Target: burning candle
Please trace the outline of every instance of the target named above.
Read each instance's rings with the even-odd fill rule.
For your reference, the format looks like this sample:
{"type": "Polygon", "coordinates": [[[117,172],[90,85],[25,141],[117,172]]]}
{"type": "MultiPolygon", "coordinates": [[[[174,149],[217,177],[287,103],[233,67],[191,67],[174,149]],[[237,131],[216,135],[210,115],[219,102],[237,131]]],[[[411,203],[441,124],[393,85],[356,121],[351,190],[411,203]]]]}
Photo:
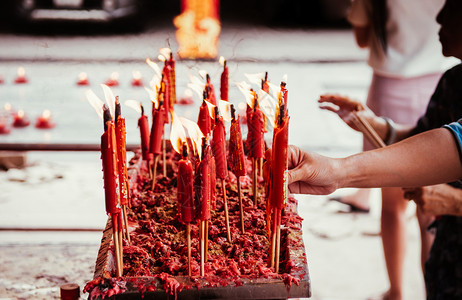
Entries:
{"type": "Polygon", "coordinates": [[[138,71],[133,71],[132,74],[132,78],[131,85],[134,87],[139,87],[143,86],[142,77],[141,73],[138,71]]]}
{"type": "Polygon", "coordinates": [[[210,169],[211,157],[210,151],[209,147],[206,142],[206,137],[203,137],[202,150],[202,155],[201,159],[198,163],[196,169],[195,180],[194,184],[195,188],[195,198],[196,204],[199,209],[197,213],[198,213],[198,218],[202,221],[207,221],[210,217],[210,209],[211,187],[210,169]]]}
{"type": "Polygon", "coordinates": [[[50,129],[54,127],[55,127],[55,122],[54,124],[51,120],[51,112],[48,110],[44,110],[42,114],[37,119],[35,125],[36,128],[41,129],[50,129]]]}
{"type": "Polygon", "coordinates": [[[273,180],[271,193],[273,206],[281,210],[285,205],[285,201],[287,197],[287,175],[288,153],[288,133],[289,117],[284,116],[284,104],[280,108],[279,120],[277,120],[277,124],[274,130],[273,139],[272,162],[272,180],[273,180]]]}
{"type": "Polygon", "coordinates": [[[177,196],[181,222],[185,223],[185,224],[193,222],[195,219],[194,211],[193,188],[193,173],[192,164],[188,157],[188,153],[186,144],[184,142],[182,152],[182,159],[179,161],[178,166],[177,184],[178,196],[177,196]]]}
{"type": "Polygon", "coordinates": [[[141,144],[142,156],[143,160],[148,160],[149,148],[149,125],[148,118],[144,113],[144,108],[140,102],[141,112],[141,116],[138,120],[138,125],[140,129],[141,144]]]}
{"type": "Polygon", "coordinates": [[[28,80],[26,76],[26,72],[24,68],[23,67],[19,67],[17,70],[17,77],[16,77],[14,82],[17,84],[24,84],[28,82],[28,80]]]}
{"type": "Polygon", "coordinates": [[[168,61],[168,63],[171,69],[169,78],[170,96],[170,107],[172,107],[173,108],[177,101],[176,96],[176,80],[175,61],[173,57],[173,54],[170,49],[170,58],[168,61]]]}
{"type": "Polygon", "coordinates": [[[223,71],[221,75],[220,95],[220,99],[222,100],[229,101],[228,95],[229,89],[229,73],[227,64],[226,60],[222,57],[220,57],[220,62],[223,66],[223,71]]]}
{"type": "Polygon", "coordinates": [[[215,127],[213,131],[213,135],[212,146],[213,152],[216,162],[216,174],[219,179],[226,179],[227,175],[228,175],[226,151],[226,134],[224,122],[223,117],[218,115],[218,110],[216,107],[215,112],[215,127]]]}
{"type": "Polygon", "coordinates": [[[156,110],[153,104],[153,117],[151,130],[150,141],[150,145],[149,152],[153,154],[154,156],[158,155],[162,153],[162,138],[164,126],[164,117],[165,113],[164,112],[163,104],[161,101],[159,104],[159,108],[156,110]]]}
{"type": "Polygon", "coordinates": [[[235,118],[235,110],[232,104],[231,109],[232,118],[230,130],[229,149],[229,165],[231,169],[236,176],[237,177],[241,176],[245,176],[245,165],[244,150],[241,131],[239,120],[235,118]]]}
{"type": "Polygon", "coordinates": [[[106,210],[108,214],[120,213],[120,207],[118,207],[117,192],[116,190],[117,186],[117,168],[116,145],[116,140],[115,125],[110,114],[109,108],[104,104],[104,111],[105,131],[101,138],[101,145],[105,192],[106,210]]]}
{"type": "Polygon", "coordinates": [[[167,124],[169,123],[169,113],[171,108],[170,107],[169,90],[169,86],[168,77],[164,74],[162,78],[160,91],[159,93],[160,95],[159,100],[160,98],[163,103],[164,109],[164,123],[167,124]]]}
{"type": "Polygon", "coordinates": [[[115,125],[112,119],[109,109],[106,105],[103,105],[104,117],[104,129],[105,131],[101,137],[101,146],[104,184],[105,196],[106,212],[111,215],[113,227],[113,231],[115,254],[116,258],[117,274],[118,277],[122,276],[123,272],[122,245],[119,238],[121,230],[120,214],[121,212],[119,204],[118,206],[117,187],[117,176],[118,172],[117,165],[117,158],[115,125]]]}
{"type": "Polygon", "coordinates": [[[119,76],[120,75],[116,72],[112,72],[114,73],[111,73],[110,78],[105,82],[105,86],[106,85],[110,87],[117,86],[119,85],[119,80],[118,82],[119,76]]]}
{"type": "Polygon", "coordinates": [[[217,104],[214,88],[212,82],[211,84],[211,79],[209,74],[206,74],[206,82],[205,89],[204,89],[207,93],[207,101],[216,106],[217,104]]]}
{"type": "Polygon", "coordinates": [[[30,125],[30,121],[29,120],[25,114],[23,110],[19,110],[14,116],[13,127],[19,128],[22,127],[26,127],[30,125]]]}
{"type": "Polygon", "coordinates": [[[212,125],[211,124],[211,118],[210,114],[209,109],[205,100],[203,100],[202,104],[199,109],[199,114],[197,123],[203,134],[205,136],[209,135],[211,132],[212,125]]]}
{"type": "Polygon", "coordinates": [[[82,86],[88,86],[89,84],[89,82],[87,74],[84,72],[80,72],[78,76],[77,85],[82,86]]]}
{"type": "Polygon", "coordinates": [[[252,120],[250,124],[252,124],[253,130],[252,144],[249,145],[249,152],[251,157],[256,158],[263,158],[265,153],[264,136],[264,116],[260,108],[256,105],[252,115],[252,120]]]}

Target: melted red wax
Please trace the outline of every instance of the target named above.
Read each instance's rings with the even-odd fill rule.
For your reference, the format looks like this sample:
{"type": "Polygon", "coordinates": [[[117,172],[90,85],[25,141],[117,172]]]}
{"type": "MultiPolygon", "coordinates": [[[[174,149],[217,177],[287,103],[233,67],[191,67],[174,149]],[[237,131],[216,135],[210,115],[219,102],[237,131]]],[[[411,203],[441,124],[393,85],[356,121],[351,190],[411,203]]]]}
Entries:
{"type": "MultiPolygon", "coordinates": [[[[167,152],[168,177],[158,177],[155,192],[151,191],[151,182],[145,162],[140,165],[136,178],[132,178],[132,206],[129,218],[135,229],[131,233],[131,245],[124,246],[124,277],[151,276],[161,280],[165,291],[173,295],[185,288],[211,286],[226,286],[230,284],[237,286],[244,284],[243,279],[272,278],[283,278],[288,286],[294,283],[298,284],[300,278],[283,276],[267,266],[269,247],[266,225],[266,205],[263,197],[257,209],[250,198],[251,190],[251,179],[247,176],[241,177],[246,234],[242,235],[239,229],[240,222],[236,178],[230,171],[226,183],[232,243],[227,242],[223,201],[221,185],[217,185],[217,201],[216,210],[211,212],[209,230],[208,259],[205,263],[205,273],[204,280],[200,280],[200,264],[198,227],[195,223],[191,223],[191,264],[192,276],[189,284],[182,285],[173,276],[186,276],[188,271],[186,236],[186,226],[179,221],[176,200],[177,194],[176,185],[179,155],[167,152]]],[[[283,213],[282,223],[287,227],[301,228],[302,219],[288,210],[283,213]]],[[[283,251],[281,258],[281,272],[291,272],[302,269],[294,264],[283,251]]],[[[282,240],[283,248],[290,243],[291,247],[302,248],[301,241],[282,240]]],[[[155,285],[146,283],[137,286],[141,293],[155,289],[155,285]]],[[[251,169],[251,161],[246,159],[245,167],[251,169]]],[[[263,186],[260,186],[260,194],[264,194],[263,186]]],[[[133,160],[140,159],[137,154],[133,160]]],[[[290,198],[289,202],[296,200],[290,198]]]]}

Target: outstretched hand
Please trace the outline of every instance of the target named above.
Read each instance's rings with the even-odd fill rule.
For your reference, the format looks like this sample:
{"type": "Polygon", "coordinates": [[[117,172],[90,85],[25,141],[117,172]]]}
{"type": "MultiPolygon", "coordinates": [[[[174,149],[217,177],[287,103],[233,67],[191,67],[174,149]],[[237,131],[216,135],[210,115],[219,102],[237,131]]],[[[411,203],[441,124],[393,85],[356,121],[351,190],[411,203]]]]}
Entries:
{"type": "MultiPolygon", "coordinates": [[[[332,159],[310,152],[306,152],[295,146],[290,145],[288,151],[288,185],[290,193],[299,194],[308,194],[323,195],[330,194],[338,188],[338,184],[333,177],[328,174],[333,174],[332,170],[335,166],[336,160],[332,159]]],[[[264,177],[266,181],[269,177],[271,165],[272,150],[268,149],[265,154],[266,160],[264,167],[264,177]]]]}
{"type": "Polygon", "coordinates": [[[373,112],[368,109],[360,102],[352,99],[348,97],[336,94],[325,94],[320,96],[320,99],[318,99],[318,103],[320,103],[320,108],[336,113],[344,122],[354,130],[359,131],[359,130],[354,124],[352,120],[352,112],[356,112],[360,115],[367,119],[370,123],[375,116],[373,112]]]}

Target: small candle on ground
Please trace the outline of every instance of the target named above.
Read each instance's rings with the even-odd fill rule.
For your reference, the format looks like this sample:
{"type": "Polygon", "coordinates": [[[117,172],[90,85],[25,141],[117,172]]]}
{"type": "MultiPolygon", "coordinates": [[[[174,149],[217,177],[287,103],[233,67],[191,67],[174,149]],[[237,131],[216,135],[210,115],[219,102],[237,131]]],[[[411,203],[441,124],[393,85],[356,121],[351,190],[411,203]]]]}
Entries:
{"type": "Polygon", "coordinates": [[[56,124],[51,121],[51,112],[48,110],[44,110],[42,114],[37,118],[35,125],[36,128],[41,129],[49,129],[54,128],[56,124]]]}
{"type": "Polygon", "coordinates": [[[87,74],[84,72],[80,72],[78,76],[77,85],[82,86],[88,86],[89,84],[89,82],[87,74]]]}
{"type": "Polygon", "coordinates": [[[24,84],[28,82],[28,78],[27,80],[25,69],[23,67],[19,67],[17,71],[17,77],[16,77],[14,82],[17,84],[24,84]]]}
{"type": "Polygon", "coordinates": [[[14,116],[13,127],[19,128],[26,127],[30,125],[30,121],[29,120],[25,114],[23,110],[19,110],[14,116]]]}

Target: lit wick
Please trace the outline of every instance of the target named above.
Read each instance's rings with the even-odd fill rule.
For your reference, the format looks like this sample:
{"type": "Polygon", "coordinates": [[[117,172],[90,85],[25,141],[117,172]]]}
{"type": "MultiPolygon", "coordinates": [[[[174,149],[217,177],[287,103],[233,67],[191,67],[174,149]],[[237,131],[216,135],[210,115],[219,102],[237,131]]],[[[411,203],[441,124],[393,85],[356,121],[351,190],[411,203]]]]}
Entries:
{"type": "Polygon", "coordinates": [[[44,110],[41,116],[38,117],[35,124],[35,127],[39,129],[50,129],[54,127],[55,127],[55,122],[54,124],[51,120],[51,112],[48,110],[44,110]]]}
{"type": "Polygon", "coordinates": [[[19,67],[17,71],[17,77],[16,77],[14,82],[17,84],[24,84],[28,82],[28,78],[27,80],[25,69],[23,67],[19,67]]]}

